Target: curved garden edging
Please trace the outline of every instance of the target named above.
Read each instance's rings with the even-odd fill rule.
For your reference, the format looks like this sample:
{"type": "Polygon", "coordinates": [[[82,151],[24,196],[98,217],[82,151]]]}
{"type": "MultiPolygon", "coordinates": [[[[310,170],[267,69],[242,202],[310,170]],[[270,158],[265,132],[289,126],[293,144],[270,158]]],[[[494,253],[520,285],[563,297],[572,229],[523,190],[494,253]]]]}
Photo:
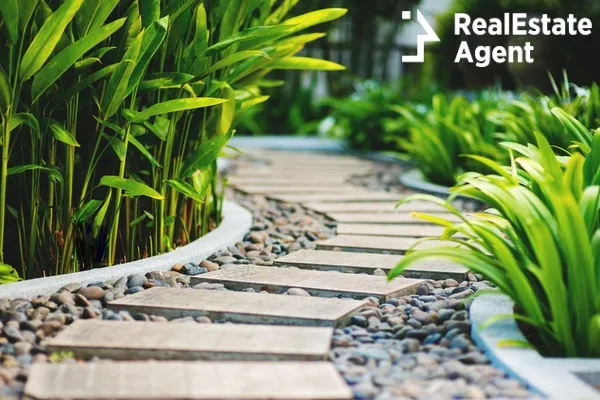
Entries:
{"type": "Polygon", "coordinates": [[[217,228],[206,235],[184,246],[163,254],[114,266],[67,274],[23,281],[0,286],[0,298],[29,298],[54,292],[68,284],[77,283],[85,285],[90,283],[109,280],[132,274],[144,274],[151,271],[167,271],[174,265],[179,263],[200,262],[220,249],[244,239],[244,235],[250,230],[253,219],[251,213],[244,208],[230,201],[225,201],[223,205],[223,220],[217,228]]]}
{"type": "Polygon", "coordinates": [[[449,188],[445,186],[436,184],[426,181],[422,173],[417,169],[412,169],[400,175],[400,183],[405,186],[416,191],[423,192],[431,194],[442,197],[447,197],[450,195],[449,188]]]}
{"type": "Polygon", "coordinates": [[[535,350],[528,348],[506,347],[500,346],[499,342],[509,340],[526,341],[515,320],[511,318],[501,320],[484,330],[478,329],[483,323],[498,315],[512,314],[514,303],[506,295],[499,293],[485,294],[475,299],[470,308],[470,317],[472,328],[471,336],[478,346],[486,352],[493,365],[503,369],[511,376],[521,381],[531,389],[544,397],[559,399],[600,399],[600,393],[582,379],[584,377],[594,385],[600,384],[597,380],[600,374],[600,360],[596,359],[568,358],[549,358],[543,357],[535,350]]]}

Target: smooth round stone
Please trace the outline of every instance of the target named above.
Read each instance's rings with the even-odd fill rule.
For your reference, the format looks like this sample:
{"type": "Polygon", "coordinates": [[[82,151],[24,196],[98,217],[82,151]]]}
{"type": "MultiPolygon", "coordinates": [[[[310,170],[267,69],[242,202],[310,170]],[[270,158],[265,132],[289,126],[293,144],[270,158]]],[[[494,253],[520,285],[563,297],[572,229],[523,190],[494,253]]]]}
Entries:
{"type": "Polygon", "coordinates": [[[67,290],[63,290],[55,296],[55,301],[59,304],[63,305],[61,304],[75,305],[75,301],[72,293],[67,290]]]}
{"type": "Polygon", "coordinates": [[[89,286],[85,288],[83,288],[77,293],[83,296],[89,300],[100,300],[104,297],[105,293],[104,289],[98,286],[89,286]]]}
{"type": "Polygon", "coordinates": [[[430,303],[434,302],[438,300],[436,296],[419,296],[419,300],[422,302],[426,303],[430,303]]]}
{"type": "Polygon", "coordinates": [[[489,363],[489,359],[483,354],[477,351],[473,351],[466,354],[457,358],[457,360],[463,362],[463,363],[468,365],[479,364],[485,364],[489,363]]]}
{"type": "Polygon", "coordinates": [[[127,286],[128,278],[126,277],[122,277],[118,279],[113,286],[115,288],[126,288],[127,286]]]}
{"type": "Polygon", "coordinates": [[[215,271],[219,269],[219,264],[207,260],[203,260],[200,264],[199,266],[206,269],[208,271],[206,272],[211,272],[215,271]]]}
{"type": "Polygon", "coordinates": [[[224,264],[233,263],[237,260],[236,258],[230,255],[228,256],[222,256],[215,259],[214,261],[220,265],[224,264]]]}
{"type": "Polygon", "coordinates": [[[368,319],[361,315],[353,315],[350,322],[352,325],[356,325],[365,328],[368,326],[368,319]]]}
{"type": "Polygon", "coordinates": [[[18,342],[23,340],[21,333],[18,328],[12,325],[5,325],[2,329],[3,334],[9,341],[14,342],[18,342]]]}
{"type": "Polygon", "coordinates": [[[382,361],[383,360],[390,360],[390,354],[385,350],[373,347],[369,348],[367,347],[363,347],[356,350],[355,354],[364,357],[382,361]]]}
{"type": "Polygon", "coordinates": [[[420,296],[425,296],[429,294],[429,289],[427,285],[423,284],[419,286],[416,293],[420,296]]]}
{"type": "Polygon", "coordinates": [[[147,280],[145,276],[141,275],[133,275],[131,276],[130,276],[127,283],[127,287],[130,288],[138,286],[143,286],[144,282],[147,280]]]}
{"type": "Polygon", "coordinates": [[[441,340],[442,336],[442,335],[438,333],[434,333],[429,335],[423,340],[423,344],[426,345],[431,344],[435,344],[439,342],[441,340]]]}
{"type": "Polygon", "coordinates": [[[311,297],[311,296],[306,290],[299,288],[291,288],[287,290],[287,294],[293,296],[311,297]]]}
{"type": "Polygon", "coordinates": [[[15,355],[17,356],[21,356],[30,353],[32,348],[33,348],[33,344],[26,342],[18,342],[14,344],[15,355]]]}
{"type": "Polygon", "coordinates": [[[66,285],[60,290],[64,290],[63,289],[72,293],[76,292],[82,288],[83,286],[79,283],[71,283],[66,285]]]}
{"type": "Polygon", "coordinates": [[[466,321],[459,321],[451,320],[445,323],[447,331],[453,331],[451,330],[457,329],[462,333],[469,333],[471,329],[471,325],[470,322],[466,321]]]}
{"type": "Polygon", "coordinates": [[[188,263],[183,266],[181,271],[183,274],[190,275],[197,275],[205,273],[208,271],[207,269],[198,265],[193,265],[195,264],[188,263]]]}
{"type": "Polygon", "coordinates": [[[91,306],[91,304],[89,300],[84,296],[78,293],[75,296],[75,304],[76,304],[81,307],[87,307],[91,306]]]}
{"type": "Polygon", "coordinates": [[[462,351],[466,351],[469,347],[470,346],[470,342],[462,333],[451,340],[450,344],[450,348],[453,349],[457,349],[462,351]]]}
{"type": "Polygon", "coordinates": [[[454,315],[455,311],[451,309],[442,309],[437,313],[439,314],[440,322],[444,322],[451,319],[452,316],[454,315]]]}
{"type": "Polygon", "coordinates": [[[412,338],[420,340],[420,341],[425,339],[428,335],[428,333],[422,329],[411,329],[406,333],[406,337],[408,338],[412,338]]]}
{"type": "Polygon", "coordinates": [[[129,288],[124,292],[127,295],[129,295],[137,293],[144,291],[144,288],[141,286],[133,286],[129,288]]]}

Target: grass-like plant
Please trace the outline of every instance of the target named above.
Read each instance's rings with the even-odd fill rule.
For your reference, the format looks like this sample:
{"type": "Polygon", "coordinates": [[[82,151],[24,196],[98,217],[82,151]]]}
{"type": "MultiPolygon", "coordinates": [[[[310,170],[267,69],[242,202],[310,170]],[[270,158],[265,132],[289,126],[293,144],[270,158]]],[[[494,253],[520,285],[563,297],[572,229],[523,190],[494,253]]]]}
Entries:
{"type": "Polygon", "coordinates": [[[22,278],[63,273],[121,262],[160,253],[198,238],[219,221],[223,200],[215,161],[234,133],[235,124],[245,110],[269,99],[261,94],[261,87],[269,84],[266,74],[275,69],[341,70],[341,65],[317,59],[295,56],[307,42],[320,38],[324,34],[300,34],[304,29],[342,17],[345,9],[324,9],[291,18],[285,17],[296,2],[225,0],[149,0],[107,1],[75,0],[25,1],[7,0],[0,2],[0,122],[2,153],[0,181],[0,263],[18,264],[22,278]]]}
{"type": "Polygon", "coordinates": [[[463,223],[452,223],[442,219],[420,214],[415,216],[446,227],[442,239],[460,243],[460,247],[445,247],[409,252],[389,274],[390,279],[399,275],[407,266],[425,259],[444,259],[459,263],[485,276],[516,303],[515,317],[536,330],[539,339],[535,344],[545,354],[570,357],[600,357],[600,303],[597,295],[600,282],[600,232],[599,228],[600,192],[600,131],[596,131],[588,148],[587,157],[577,150],[569,157],[557,157],[546,139],[540,134],[535,135],[539,147],[508,144],[507,147],[517,151],[520,155],[511,157],[511,166],[504,167],[490,159],[474,156],[495,172],[488,175],[469,173],[453,191],[485,202],[491,209],[468,220],[448,202],[430,196],[418,195],[403,201],[428,200],[444,206],[452,213],[461,217],[463,223]],[[467,239],[456,238],[458,232],[467,239]]]}
{"type": "Polygon", "coordinates": [[[467,154],[476,154],[493,158],[498,154],[495,145],[496,124],[489,120],[488,115],[492,110],[496,110],[498,106],[502,101],[500,95],[492,92],[482,92],[478,99],[470,100],[461,95],[449,96],[442,94],[434,94],[430,106],[391,106],[409,125],[410,137],[406,138],[400,137],[396,138],[399,147],[403,149],[415,160],[418,167],[426,178],[433,183],[451,186],[456,183],[457,176],[463,172],[478,167],[469,159],[461,156],[467,154]]]}

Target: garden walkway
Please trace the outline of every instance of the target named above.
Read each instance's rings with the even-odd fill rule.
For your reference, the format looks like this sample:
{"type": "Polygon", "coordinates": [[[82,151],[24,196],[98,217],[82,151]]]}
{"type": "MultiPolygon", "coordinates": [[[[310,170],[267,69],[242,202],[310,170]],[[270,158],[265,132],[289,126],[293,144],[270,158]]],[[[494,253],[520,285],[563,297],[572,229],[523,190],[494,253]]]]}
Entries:
{"type": "Polygon", "coordinates": [[[164,324],[145,322],[78,320],[48,343],[49,350],[74,352],[76,356],[87,358],[97,356],[114,360],[98,363],[34,364],[28,380],[26,394],[38,399],[145,398],[200,399],[213,398],[350,399],[352,392],[328,358],[334,328],[343,325],[373,297],[382,300],[414,293],[424,279],[462,278],[466,272],[463,267],[441,263],[423,264],[406,271],[405,277],[388,283],[384,273],[395,265],[407,249],[420,237],[439,234],[439,228],[418,223],[409,216],[410,211],[443,212],[439,207],[425,203],[413,203],[394,209],[400,195],[366,190],[346,183],[350,176],[365,174],[373,167],[372,162],[348,156],[255,150],[253,154],[269,163],[259,166],[241,160],[229,183],[239,190],[289,202],[297,202],[338,222],[338,236],[317,243],[316,250],[300,250],[275,260],[275,267],[240,265],[192,277],[192,283],[220,283],[232,291],[212,291],[157,287],[109,302],[109,308],[164,316],[168,318],[205,316],[234,322],[230,324],[164,324]],[[295,288],[302,289],[313,296],[291,296],[248,293],[244,288],[273,292],[295,288]],[[338,274],[330,271],[354,272],[367,274],[338,274]]]}

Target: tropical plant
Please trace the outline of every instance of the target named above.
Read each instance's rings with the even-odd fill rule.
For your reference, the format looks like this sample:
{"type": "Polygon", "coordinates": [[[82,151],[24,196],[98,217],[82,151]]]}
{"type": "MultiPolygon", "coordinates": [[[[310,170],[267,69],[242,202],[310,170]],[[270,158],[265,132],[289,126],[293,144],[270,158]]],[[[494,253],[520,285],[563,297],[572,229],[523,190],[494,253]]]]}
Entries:
{"type": "Polygon", "coordinates": [[[481,200],[491,207],[487,212],[476,214],[474,219],[468,219],[449,203],[430,196],[417,195],[403,201],[428,200],[442,205],[463,220],[459,224],[419,213],[415,216],[446,227],[441,239],[459,243],[459,247],[440,247],[408,253],[388,276],[391,280],[413,263],[426,259],[441,258],[459,263],[484,275],[516,303],[514,318],[535,329],[537,338],[534,344],[544,353],[554,356],[600,357],[600,304],[597,293],[600,282],[600,185],[600,129],[592,138],[585,158],[577,148],[570,157],[557,157],[546,139],[540,134],[536,134],[538,146],[511,144],[504,145],[521,156],[511,157],[511,166],[505,167],[490,159],[473,156],[493,170],[495,174],[487,175],[468,173],[462,179],[463,185],[454,188],[452,192],[481,200]],[[457,238],[458,232],[467,239],[457,238]]]}
{"type": "Polygon", "coordinates": [[[316,39],[314,34],[299,34],[304,29],[342,17],[345,9],[325,9],[290,18],[285,17],[298,1],[240,0],[147,0],[109,1],[75,0],[28,1],[8,0],[0,2],[0,100],[2,159],[0,179],[0,261],[20,266],[21,277],[58,274],[121,262],[160,253],[193,240],[219,222],[223,201],[222,190],[215,161],[234,133],[235,124],[243,112],[268,99],[260,90],[270,82],[264,77],[274,69],[336,70],[344,67],[327,61],[296,56],[306,42],[316,39]]]}
{"type": "Polygon", "coordinates": [[[475,165],[471,159],[462,156],[468,154],[475,154],[494,158],[498,156],[496,149],[497,125],[487,117],[506,103],[506,99],[499,93],[489,91],[480,93],[477,99],[471,100],[461,95],[448,96],[440,93],[433,95],[430,106],[388,106],[395,111],[409,124],[410,136],[408,140],[400,136],[395,138],[399,147],[403,149],[415,160],[418,167],[426,178],[435,184],[452,185],[456,183],[456,179],[459,174],[474,168],[481,170],[481,166],[475,165]]]}
{"type": "Polygon", "coordinates": [[[561,109],[560,113],[568,113],[583,125],[589,127],[600,127],[600,89],[595,83],[589,88],[577,86],[569,82],[567,74],[563,71],[563,81],[558,84],[550,74],[550,81],[555,93],[551,96],[522,94],[519,99],[514,99],[503,109],[491,112],[488,117],[491,121],[500,127],[498,138],[503,141],[511,141],[526,144],[535,142],[535,132],[542,132],[555,149],[567,149],[571,141],[575,139],[566,130],[560,119],[554,117],[557,108],[561,109]]]}

